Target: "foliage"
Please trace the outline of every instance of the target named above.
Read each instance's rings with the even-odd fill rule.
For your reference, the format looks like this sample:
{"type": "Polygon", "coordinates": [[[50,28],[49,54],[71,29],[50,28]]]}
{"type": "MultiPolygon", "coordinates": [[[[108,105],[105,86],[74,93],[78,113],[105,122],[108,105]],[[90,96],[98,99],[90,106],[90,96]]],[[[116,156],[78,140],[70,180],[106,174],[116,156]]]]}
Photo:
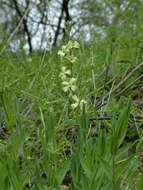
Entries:
{"type": "MultiPolygon", "coordinates": [[[[40,53],[36,52],[29,56],[23,54],[3,54],[1,61],[0,89],[1,93],[0,110],[1,115],[0,120],[1,126],[0,139],[0,184],[2,189],[54,189],[67,188],[88,190],[95,189],[131,189],[140,188],[142,181],[142,163],[141,159],[142,143],[142,134],[140,126],[142,119],[137,114],[142,112],[133,99],[127,97],[135,93],[135,84],[117,99],[116,95],[138,76],[140,71],[133,75],[130,80],[108,98],[105,106],[100,109],[96,109],[98,104],[98,98],[107,93],[123,79],[126,72],[130,71],[137,65],[133,62],[135,57],[129,57],[129,62],[124,66],[120,61],[121,53],[127,51],[119,45],[125,43],[122,39],[115,50],[118,51],[117,57],[111,56],[116,62],[111,61],[109,74],[105,77],[105,69],[107,65],[104,61],[108,55],[108,39],[105,41],[93,46],[93,44],[86,45],[80,42],[81,46],[80,48],[72,50],[73,56],[77,58],[76,62],[72,63],[72,68],[68,59],[60,59],[56,49],[46,55],[44,63],[40,53]],[[72,69],[66,73],[76,78],[77,88],[76,95],[82,97],[87,101],[87,105],[82,107],[84,109],[71,109],[72,100],[69,97],[69,93],[63,91],[60,75],[62,66],[72,69]],[[102,80],[107,77],[106,81],[102,80]]],[[[136,50],[134,46],[133,54],[136,50]]],[[[134,41],[130,42],[134,44],[134,41]]]]}
{"type": "MultiPolygon", "coordinates": [[[[28,55],[21,49],[15,53],[6,51],[1,54],[0,65],[0,186],[2,190],[12,190],[27,189],[34,190],[38,189],[43,190],[60,190],[64,189],[81,190],[105,190],[109,189],[118,190],[122,189],[133,190],[138,190],[142,189],[143,177],[143,134],[142,130],[143,116],[142,102],[143,100],[143,89],[142,85],[143,79],[143,57],[142,50],[143,46],[142,31],[142,20],[143,14],[139,5],[130,0],[129,8],[132,4],[138,11],[136,15],[132,14],[133,23],[127,22],[129,17],[121,22],[120,10],[117,15],[116,22],[102,28],[100,35],[94,33],[92,40],[86,43],[82,40],[76,41],[71,40],[62,44],[60,48],[54,48],[50,51],[44,53],[40,51],[34,51],[28,55]]],[[[115,5],[119,7],[119,1],[112,1],[112,6],[115,5]]],[[[130,14],[130,9],[126,10],[123,16],[130,14]]]]}

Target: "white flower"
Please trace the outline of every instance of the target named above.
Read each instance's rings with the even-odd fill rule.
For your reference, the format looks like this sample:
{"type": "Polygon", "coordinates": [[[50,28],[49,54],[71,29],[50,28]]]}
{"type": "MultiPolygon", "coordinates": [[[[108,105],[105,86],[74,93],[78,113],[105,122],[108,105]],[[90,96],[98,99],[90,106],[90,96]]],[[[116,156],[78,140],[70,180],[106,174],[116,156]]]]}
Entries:
{"type": "Polygon", "coordinates": [[[71,84],[75,83],[77,80],[76,78],[71,78],[70,81],[71,84]]]}
{"type": "Polygon", "coordinates": [[[63,44],[62,49],[64,52],[67,48],[67,46],[65,45],[64,46],[63,44]]]}
{"type": "Polygon", "coordinates": [[[71,56],[67,59],[72,63],[72,64],[76,62],[77,61],[77,57],[71,56]]]}
{"type": "Polygon", "coordinates": [[[78,98],[75,94],[73,97],[72,97],[75,102],[76,103],[71,104],[72,109],[74,109],[78,107],[79,105],[80,100],[78,98]]]}
{"type": "Polygon", "coordinates": [[[76,49],[80,48],[80,45],[76,40],[73,44],[73,48],[77,48],[76,49]]]}
{"type": "Polygon", "coordinates": [[[72,78],[68,81],[63,81],[62,83],[64,87],[63,86],[63,91],[66,92],[70,90],[74,92],[76,89],[77,88],[75,84],[76,83],[76,79],[74,78],[72,78]]]}
{"type": "Polygon", "coordinates": [[[79,106],[81,110],[83,109],[83,105],[87,103],[86,101],[82,99],[81,101],[75,94],[73,97],[72,97],[75,102],[76,103],[71,104],[72,109],[74,109],[78,107],[79,106]]]}
{"type": "Polygon", "coordinates": [[[70,89],[69,82],[64,81],[63,83],[62,81],[62,83],[64,87],[63,86],[63,91],[66,92],[70,89]]]}
{"type": "Polygon", "coordinates": [[[83,108],[83,104],[84,106],[87,102],[86,101],[82,99],[80,102],[80,108],[82,111],[83,108]]]}
{"type": "Polygon", "coordinates": [[[65,54],[64,56],[69,53],[69,49],[70,50],[68,46],[67,45],[63,45],[62,48],[62,52],[66,53],[65,54]]]}
{"type": "Polygon", "coordinates": [[[64,74],[70,75],[71,73],[71,71],[70,70],[66,70],[66,67],[63,66],[61,69],[63,73],[66,73],[64,74]]]}
{"type": "Polygon", "coordinates": [[[78,49],[80,46],[80,45],[76,40],[75,42],[69,41],[67,45],[63,45],[61,49],[61,50],[58,51],[58,55],[61,57],[67,56],[65,55],[68,54],[72,48],[78,49]]]}
{"type": "Polygon", "coordinates": [[[65,56],[65,52],[61,50],[60,51],[59,49],[58,54],[60,57],[64,57],[65,56]]]}
{"type": "Polygon", "coordinates": [[[61,72],[59,76],[62,80],[65,80],[67,75],[71,75],[71,71],[70,70],[66,70],[66,67],[63,66],[61,69],[61,72]]]}
{"type": "Polygon", "coordinates": [[[72,49],[73,47],[73,42],[71,41],[69,41],[67,45],[68,49],[72,49]]]}

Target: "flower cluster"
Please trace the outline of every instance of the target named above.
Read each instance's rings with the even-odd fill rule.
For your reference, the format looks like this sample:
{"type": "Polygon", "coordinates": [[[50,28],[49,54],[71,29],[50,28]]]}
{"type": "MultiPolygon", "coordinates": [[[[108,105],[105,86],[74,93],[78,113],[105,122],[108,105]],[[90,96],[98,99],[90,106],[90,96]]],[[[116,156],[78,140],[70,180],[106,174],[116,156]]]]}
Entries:
{"type": "Polygon", "coordinates": [[[62,83],[64,87],[63,88],[64,92],[70,91],[74,92],[75,91],[77,87],[76,86],[76,79],[74,78],[72,78],[68,81],[63,81],[62,83]]]}
{"type": "Polygon", "coordinates": [[[61,72],[59,76],[62,80],[65,80],[68,74],[70,76],[71,75],[71,71],[70,70],[66,70],[66,67],[64,66],[61,68],[61,72]]]}
{"type": "Polygon", "coordinates": [[[61,50],[58,51],[58,54],[62,59],[63,57],[66,58],[69,62],[74,63],[77,61],[77,57],[75,57],[72,53],[71,55],[71,50],[74,49],[78,49],[80,46],[78,42],[77,41],[71,42],[73,41],[69,41],[67,45],[63,45],[61,49],[61,50]]]}
{"type": "Polygon", "coordinates": [[[61,72],[59,76],[60,77],[62,81],[63,89],[64,92],[69,92],[67,91],[71,92],[74,92],[76,89],[77,88],[76,83],[76,78],[71,77],[71,70],[66,68],[64,65],[61,69],[61,72]]]}
{"type": "MultiPolygon", "coordinates": [[[[72,76],[72,66],[71,69],[70,69],[64,66],[61,67],[61,72],[59,76],[61,79],[62,80],[62,84],[63,88],[62,88],[64,92],[69,93],[70,98],[75,102],[71,104],[71,106],[73,110],[79,107],[82,111],[83,107],[83,105],[86,104],[86,101],[82,99],[80,100],[76,94],[77,86],[76,84],[77,80],[77,79],[72,76]]],[[[62,58],[66,58],[71,64],[75,63],[77,61],[77,57],[76,57],[73,55],[71,50],[74,49],[76,49],[80,47],[79,43],[76,40],[75,42],[69,41],[67,45],[63,45],[61,49],[61,50],[58,51],[58,55],[62,58]]]]}
{"type": "Polygon", "coordinates": [[[83,109],[83,105],[87,103],[84,99],[81,99],[81,100],[75,95],[72,96],[72,97],[75,102],[72,104],[71,105],[72,108],[74,109],[78,107],[79,106],[81,110],[83,109]]]}

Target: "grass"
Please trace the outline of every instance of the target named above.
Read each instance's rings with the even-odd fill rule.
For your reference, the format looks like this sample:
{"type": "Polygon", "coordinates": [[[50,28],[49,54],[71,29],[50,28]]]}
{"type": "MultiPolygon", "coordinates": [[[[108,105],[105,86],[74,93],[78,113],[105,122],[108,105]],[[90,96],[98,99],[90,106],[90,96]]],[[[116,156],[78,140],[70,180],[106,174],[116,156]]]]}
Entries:
{"type": "Polygon", "coordinates": [[[77,86],[76,95],[87,102],[83,109],[78,108],[74,110],[71,108],[72,100],[69,93],[63,91],[61,80],[59,76],[63,65],[69,67],[69,63],[64,57],[61,61],[56,49],[47,53],[43,60],[43,54],[39,52],[35,52],[30,56],[26,55],[22,52],[14,53],[6,53],[2,55],[0,62],[1,67],[0,72],[0,121],[1,125],[0,134],[0,185],[2,190],[21,190],[25,189],[36,190],[54,190],[64,189],[81,190],[134,189],[140,190],[142,182],[142,144],[143,140],[142,129],[142,117],[143,111],[141,107],[142,101],[142,95],[140,90],[142,86],[142,79],[135,82],[125,91],[117,97],[115,96],[129,85],[142,74],[142,67],[138,70],[121,86],[112,94],[110,94],[111,90],[119,84],[132,69],[136,67],[142,60],[142,54],[136,43],[136,38],[131,40],[125,36],[120,36],[112,46],[116,47],[111,53],[111,42],[107,39],[103,41],[99,40],[87,45],[80,41],[80,48],[73,50],[72,54],[78,58],[77,62],[72,65],[72,77],[77,78],[77,86]],[[105,105],[97,109],[97,106],[101,100],[105,105]],[[109,93],[107,101],[102,98],[109,93]],[[128,49],[125,47],[128,43],[128,49]]]}

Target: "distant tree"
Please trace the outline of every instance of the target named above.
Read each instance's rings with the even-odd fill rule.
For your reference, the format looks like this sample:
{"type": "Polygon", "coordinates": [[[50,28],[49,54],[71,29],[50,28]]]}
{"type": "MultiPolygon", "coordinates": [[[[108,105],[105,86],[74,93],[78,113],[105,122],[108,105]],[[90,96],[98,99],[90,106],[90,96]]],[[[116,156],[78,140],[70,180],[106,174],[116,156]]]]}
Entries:
{"type": "Polygon", "coordinates": [[[10,47],[18,49],[20,47],[24,47],[28,45],[28,48],[31,53],[33,49],[45,48],[46,47],[51,48],[51,45],[55,46],[58,42],[64,39],[69,36],[72,38],[78,38],[82,32],[84,39],[90,39],[92,34],[99,34],[102,36],[110,35],[113,42],[116,37],[122,28],[122,32],[127,32],[127,29],[131,31],[136,35],[138,26],[140,10],[142,5],[142,0],[131,1],[133,0],[113,0],[109,1],[105,0],[43,0],[11,0],[7,1],[3,0],[0,0],[0,21],[1,25],[0,34],[0,40],[1,46],[6,42],[8,38],[18,25],[21,19],[22,21],[15,34],[12,38],[9,43],[10,47]],[[26,16],[24,15],[27,10],[26,16]]]}

